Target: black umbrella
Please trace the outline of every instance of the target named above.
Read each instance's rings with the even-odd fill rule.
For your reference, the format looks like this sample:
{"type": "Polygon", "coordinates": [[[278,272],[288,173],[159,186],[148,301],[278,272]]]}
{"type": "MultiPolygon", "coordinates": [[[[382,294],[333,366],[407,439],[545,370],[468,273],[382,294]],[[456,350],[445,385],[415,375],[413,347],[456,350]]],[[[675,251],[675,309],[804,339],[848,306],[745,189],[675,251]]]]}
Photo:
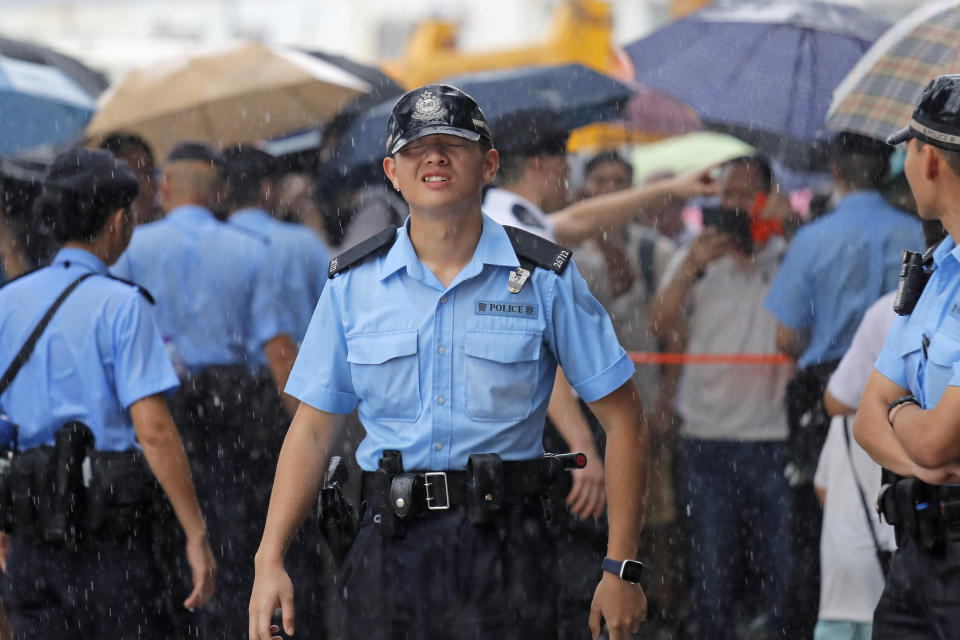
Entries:
{"type": "Polygon", "coordinates": [[[63,71],[93,97],[97,96],[105,90],[109,84],[105,75],[86,66],[76,59],[45,47],[26,42],[0,37],[0,55],[29,62],[57,67],[63,71]]]}

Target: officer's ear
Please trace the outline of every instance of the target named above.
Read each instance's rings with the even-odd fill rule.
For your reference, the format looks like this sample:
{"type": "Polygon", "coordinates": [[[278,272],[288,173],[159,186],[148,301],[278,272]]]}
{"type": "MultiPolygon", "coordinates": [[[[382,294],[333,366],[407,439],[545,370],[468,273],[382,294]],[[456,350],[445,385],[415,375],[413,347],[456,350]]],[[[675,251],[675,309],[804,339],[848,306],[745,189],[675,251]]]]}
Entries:
{"type": "Polygon", "coordinates": [[[941,164],[944,160],[939,150],[933,146],[928,144],[923,144],[919,150],[921,163],[920,163],[924,176],[929,181],[934,181],[942,170],[941,164]]]}
{"type": "Polygon", "coordinates": [[[483,172],[483,181],[485,184],[493,182],[499,168],[499,154],[497,150],[492,148],[484,151],[483,172]]]}
{"type": "Polygon", "coordinates": [[[393,156],[388,156],[383,159],[382,165],[385,174],[392,184],[395,190],[399,191],[400,187],[396,172],[396,163],[393,156]]]}

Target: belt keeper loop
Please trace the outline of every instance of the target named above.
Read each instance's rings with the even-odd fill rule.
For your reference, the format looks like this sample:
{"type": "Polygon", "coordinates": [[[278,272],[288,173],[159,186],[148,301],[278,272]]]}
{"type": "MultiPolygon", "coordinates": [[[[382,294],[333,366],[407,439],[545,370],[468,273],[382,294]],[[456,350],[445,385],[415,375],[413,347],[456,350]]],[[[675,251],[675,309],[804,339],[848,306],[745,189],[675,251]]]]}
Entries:
{"type": "Polygon", "coordinates": [[[468,457],[467,470],[469,484],[467,489],[468,499],[468,513],[471,523],[476,524],[491,522],[502,507],[504,494],[504,484],[503,459],[497,454],[473,454],[468,457]]]}

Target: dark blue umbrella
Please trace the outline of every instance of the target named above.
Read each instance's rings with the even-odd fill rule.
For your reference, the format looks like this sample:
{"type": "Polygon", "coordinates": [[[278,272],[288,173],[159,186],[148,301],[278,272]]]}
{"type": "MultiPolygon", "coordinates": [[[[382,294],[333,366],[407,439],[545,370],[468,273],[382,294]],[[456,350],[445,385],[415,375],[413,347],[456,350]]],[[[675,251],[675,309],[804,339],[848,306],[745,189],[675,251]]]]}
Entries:
{"type": "MultiPolygon", "coordinates": [[[[528,112],[555,114],[555,121],[565,128],[572,129],[596,122],[620,119],[622,107],[634,92],[632,87],[577,63],[559,66],[537,66],[469,74],[446,79],[441,82],[459,87],[475,99],[491,124],[508,114],[528,112]]],[[[358,118],[343,132],[332,153],[330,165],[337,173],[346,176],[357,169],[379,164],[385,153],[387,119],[397,99],[390,99],[374,107],[358,118]]]]}
{"type": "Polygon", "coordinates": [[[854,8],[809,0],[786,0],[771,2],[764,0],[722,1],[670,24],[625,47],[635,67],[637,81],[692,107],[707,128],[730,133],[795,167],[810,164],[803,154],[818,139],[834,90],[866,50],[889,26],[854,8]]]}

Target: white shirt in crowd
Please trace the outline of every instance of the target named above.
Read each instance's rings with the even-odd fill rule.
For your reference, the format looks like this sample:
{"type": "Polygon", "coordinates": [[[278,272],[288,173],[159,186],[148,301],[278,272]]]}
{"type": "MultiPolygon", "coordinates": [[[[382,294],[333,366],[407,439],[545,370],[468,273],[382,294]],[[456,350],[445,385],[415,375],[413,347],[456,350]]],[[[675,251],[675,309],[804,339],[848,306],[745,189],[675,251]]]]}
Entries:
{"type": "Polygon", "coordinates": [[[537,235],[551,241],[555,241],[554,223],[539,207],[516,193],[495,187],[487,191],[483,201],[482,209],[486,215],[501,225],[517,227],[537,235]]]}
{"type": "MultiPolygon", "coordinates": [[[[784,397],[786,385],[792,372],[789,367],[774,364],[754,365],[732,364],[692,364],[684,367],[676,399],[676,408],[683,421],[681,435],[688,438],[763,441],[786,440],[787,430],[784,397]]],[[[777,320],[763,305],[786,248],[786,241],[775,235],[754,257],[753,267],[744,271],[730,255],[719,258],[707,267],[703,276],[691,288],[687,301],[687,353],[700,354],[721,353],[774,354],[777,320]]],[[[666,288],[688,253],[688,247],[676,252],[660,286],[666,288]]]]}
{"type": "MultiPolygon", "coordinates": [[[[826,491],[821,538],[821,574],[820,619],[860,622],[870,622],[884,586],[884,579],[876,554],[875,545],[867,527],[872,526],[882,547],[889,550],[895,547],[893,527],[879,522],[872,509],[879,491],[881,469],[857,443],[852,436],[852,416],[833,418],[818,464],[813,484],[826,491]],[[869,523],[854,482],[859,483],[871,512],[869,523]],[[850,437],[850,454],[843,430],[848,429],[850,437]]],[[[849,407],[857,407],[864,388],[895,317],[893,310],[893,292],[877,300],[866,312],[849,349],[829,381],[828,390],[838,400],[849,407]]]]}

